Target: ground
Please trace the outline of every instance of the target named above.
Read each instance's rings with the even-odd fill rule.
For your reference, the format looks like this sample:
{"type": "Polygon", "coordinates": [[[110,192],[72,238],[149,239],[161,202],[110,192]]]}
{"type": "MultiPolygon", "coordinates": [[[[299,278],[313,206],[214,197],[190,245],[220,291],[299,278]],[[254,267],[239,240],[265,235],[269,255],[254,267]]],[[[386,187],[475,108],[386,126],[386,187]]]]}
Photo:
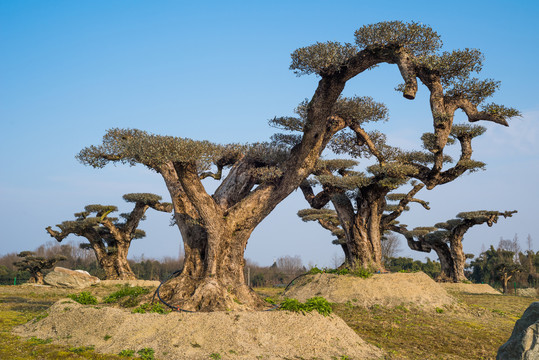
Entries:
{"type": "MultiPolygon", "coordinates": [[[[532,301],[539,301],[539,297],[525,297],[496,294],[474,294],[473,285],[460,289],[451,289],[450,294],[455,301],[456,305],[434,308],[416,307],[408,305],[384,306],[376,304],[367,307],[358,305],[351,299],[346,302],[332,305],[335,318],[339,317],[364,340],[384,351],[386,359],[494,359],[498,348],[509,338],[515,322],[532,301]]],[[[29,321],[39,323],[53,303],[59,301],[66,316],[76,310],[78,305],[64,303],[66,295],[80,291],[28,286],[1,286],[0,292],[0,359],[121,359],[116,351],[108,355],[98,353],[90,346],[60,345],[50,343],[49,337],[20,338],[12,334],[13,329],[18,325],[29,321]]],[[[90,287],[88,291],[101,299],[118,289],[116,285],[90,287]]],[[[218,352],[207,353],[203,358],[214,359],[241,358],[233,354],[239,349],[230,349],[226,352],[218,352]]],[[[282,289],[257,289],[262,295],[276,298],[282,289]]],[[[188,345],[194,350],[205,345],[202,338],[188,345]]],[[[298,336],[292,336],[290,342],[299,340],[298,336]]],[[[152,314],[142,314],[157,317],[164,315],[152,314]]],[[[139,356],[153,357],[143,352],[139,356]]],[[[172,358],[166,355],[157,358],[165,359],[172,358]]],[[[346,359],[348,355],[342,354],[341,359],[346,359]]],[[[245,314],[244,318],[246,322],[249,317],[245,314]]],[[[318,325],[314,322],[311,330],[318,325]]],[[[339,326],[337,321],[331,326],[339,326]]],[[[187,314],[176,314],[183,317],[187,314]]],[[[316,315],[316,319],[323,317],[316,315]]]]}

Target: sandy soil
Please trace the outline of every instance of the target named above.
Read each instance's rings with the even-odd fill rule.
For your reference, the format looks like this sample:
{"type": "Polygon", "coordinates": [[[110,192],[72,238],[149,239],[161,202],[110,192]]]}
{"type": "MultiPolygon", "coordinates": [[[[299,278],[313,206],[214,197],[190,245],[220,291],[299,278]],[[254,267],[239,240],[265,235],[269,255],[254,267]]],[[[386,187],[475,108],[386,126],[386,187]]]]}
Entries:
{"type": "Polygon", "coordinates": [[[493,294],[500,295],[501,293],[489,285],[487,284],[476,284],[454,283],[440,283],[443,288],[449,291],[466,293],[473,294],[493,294]]]}
{"type": "Polygon", "coordinates": [[[219,354],[222,359],[283,359],[287,358],[318,359],[331,359],[346,356],[350,359],[379,359],[384,357],[381,350],[365,342],[337,316],[324,317],[316,313],[303,315],[284,311],[258,312],[223,312],[205,313],[133,314],[123,309],[80,305],[67,298],[57,302],[49,309],[47,317],[37,322],[31,321],[16,328],[13,332],[23,337],[35,336],[42,339],[53,338],[53,342],[73,346],[95,346],[96,351],[106,353],[117,353],[126,349],[139,350],[146,347],[155,349],[158,359],[209,359],[211,354],[219,354]]]}
{"type": "Polygon", "coordinates": [[[449,306],[456,304],[456,300],[448,294],[446,290],[427,275],[421,272],[413,273],[376,274],[369,278],[364,279],[350,275],[321,274],[309,275],[301,278],[285,293],[285,297],[294,298],[303,301],[314,296],[322,296],[331,302],[344,303],[350,301],[355,305],[367,307],[378,305],[390,307],[401,305],[408,305],[429,308],[449,306]]]}

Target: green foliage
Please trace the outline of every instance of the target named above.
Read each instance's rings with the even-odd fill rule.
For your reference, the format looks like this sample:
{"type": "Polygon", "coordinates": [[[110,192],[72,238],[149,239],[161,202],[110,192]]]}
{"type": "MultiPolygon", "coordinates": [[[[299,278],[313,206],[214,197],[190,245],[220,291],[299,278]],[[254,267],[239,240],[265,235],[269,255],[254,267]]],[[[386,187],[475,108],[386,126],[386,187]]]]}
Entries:
{"type": "Polygon", "coordinates": [[[95,350],[95,346],[91,346],[72,347],[67,350],[76,354],[80,354],[84,353],[88,351],[93,351],[95,350]]]}
{"type": "Polygon", "coordinates": [[[144,348],[138,351],[137,352],[141,359],[146,360],[154,360],[154,353],[155,353],[154,349],[150,348],[144,348]]]}
{"type": "Polygon", "coordinates": [[[326,316],[331,314],[332,310],[331,306],[325,298],[321,297],[314,297],[309,299],[304,303],[299,302],[297,299],[292,298],[288,298],[283,301],[280,306],[280,309],[295,312],[299,312],[303,314],[314,310],[318,311],[321,315],[326,316]]]}
{"type": "Polygon", "coordinates": [[[386,268],[392,272],[415,272],[422,271],[428,275],[432,278],[436,278],[441,272],[441,266],[439,262],[431,261],[427,256],[426,262],[422,262],[418,260],[413,260],[412,258],[401,257],[397,258],[389,258],[387,263],[386,268]]]}
{"type": "Polygon", "coordinates": [[[159,303],[152,304],[146,303],[148,304],[143,304],[131,311],[134,313],[147,313],[145,312],[151,313],[166,314],[171,312],[171,310],[169,310],[164,307],[159,303]]]}
{"type": "Polygon", "coordinates": [[[394,45],[402,46],[417,56],[429,54],[439,49],[442,45],[440,36],[433,30],[429,26],[414,22],[406,23],[399,21],[387,21],[363,26],[355,32],[356,43],[360,48],[364,48],[375,45],[383,45],[381,46],[394,45]]]}
{"type": "Polygon", "coordinates": [[[308,274],[314,274],[312,275],[316,274],[323,273],[326,271],[318,268],[319,267],[316,267],[316,266],[312,268],[308,271],[308,274]]]}
{"type": "Polygon", "coordinates": [[[214,360],[218,360],[222,358],[220,354],[218,353],[213,353],[209,355],[209,358],[214,360]]]}
{"type": "Polygon", "coordinates": [[[318,42],[316,44],[297,49],[291,55],[292,61],[290,68],[298,76],[314,73],[320,75],[331,74],[337,71],[351,58],[357,53],[357,48],[350,43],[341,44],[337,42],[328,41],[324,43],[318,42]]]}
{"type": "Polygon", "coordinates": [[[441,314],[442,313],[444,312],[444,309],[437,307],[435,309],[436,312],[441,314]]]}
{"type": "Polygon", "coordinates": [[[36,344],[34,345],[43,344],[48,344],[52,342],[52,338],[42,339],[35,337],[31,337],[31,338],[27,340],[30,344],[36,344]]]}
{"type": "Polygon", "coordinates": [[[68,295],[68,297],[77,302],[84,305],[97,305],[98,303],[97,298],[87,291],[84,291],[78,294],[72,294],[68,295]]]}
{"type": "Polygon", "coordinates": [[[121,299],[128,297],[128,299],[124,301],[124,307],[130,307],[130,305],[136,305],[137,298],[141,295],[147,294],[151,291],[149,289],[138,286],[130,287],[129,285],[125,285],[119,290],[112,293],[103,299],[103,303],[113,303],[117,302],[121,299]]]}
{"type": "Polygon", "coordinates": [[[123,199],[128,202],[134,203],[153,204],[159,203],[162,199],[162,197],[158,195],[150,193],[131,193],[123,195],[123,199]]]}
{"type": "Polygon", "coordinates": [[[352,270],[351,273],[354,276],[359,277],[365,279],[370,277],[374,274],[373,273],[370,269],[368,269],[361,267],[357,267],[357,268],[352,270]]]}
{"type": "Polygon", "coordinates": [[[135,351],[133,350],[127,349],[123,349],[118,355],[121,357],[134,357],[135,351]]]}
{"type": "Polygon", "coordinates": [[[276,301],[272,298],[271,297],[267,297],[263,299],[265,300],[264,301],[270,304],[275,305],[276,305],[276,301]]]}

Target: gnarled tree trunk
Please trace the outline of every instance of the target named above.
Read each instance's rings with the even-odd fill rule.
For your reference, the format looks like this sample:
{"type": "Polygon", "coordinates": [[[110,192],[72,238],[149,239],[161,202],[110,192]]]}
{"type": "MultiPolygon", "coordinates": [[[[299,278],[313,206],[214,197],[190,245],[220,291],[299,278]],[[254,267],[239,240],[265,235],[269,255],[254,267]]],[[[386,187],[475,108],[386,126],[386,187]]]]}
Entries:
{"type": "Polygon", "coordinates": [[[185,256],[184,267],[180,275],[164,284],[161,288],[160,295],[167,302],[184,310],[195,311],[208,311],[242,309],[261,309],[269,307],[246,283],[244,275],[244,250],[251,231],[235,234],[224,232],[217,238],[212,239],[198,238],[184,239],[185,249],[185,256]]]}

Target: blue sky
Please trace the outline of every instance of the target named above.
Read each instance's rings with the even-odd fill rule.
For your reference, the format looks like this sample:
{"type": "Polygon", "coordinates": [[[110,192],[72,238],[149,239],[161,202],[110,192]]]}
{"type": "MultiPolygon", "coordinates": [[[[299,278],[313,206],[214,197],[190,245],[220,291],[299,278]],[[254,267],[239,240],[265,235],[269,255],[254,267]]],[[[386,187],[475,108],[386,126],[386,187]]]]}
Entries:
{"type": "MultiPolygon", "coordinates": [[[[0,254],[31,249],[51,240],[43,228],[70,219],[87,204],[95,203],[124,205],[120,195],[131,192],[152,192],[169,197],[161,177],[141,167],[112,166],[99,170],[85,167],[73,158],[84,146],[99,144],[105,131],[112,127],[137,128],[160,134],[203,139],[223,143],[267,140],[272,132],[266,121],[274,116],[291,115],[294,107],[314,92],[318,79],[314,76],[297,77],[288,69],[292,50],[319,41],[353,42],[353,32],[362,25],[389,20],[416,21],[431,25],[442,37],[445,49],[480,48],[486,58],[481,76],[501,80],[501,88],[492,100],[522,110],[523,117],[512,120],[509,129],[489,123],[487,133],[475,142],[475,159],[487,162],[487,170],[467,176],[420,195],[431,202],[432,211],[416,207],[401,220],[411,227],[431,224],[451,218],[461,211],[485,209],[518,210],[518,214],[490,228],[483,226],[471,229],[464,240],[465,251],[479,254],[482,245],[488,246],[518,234],[524,248],[529,233],[539,251],[539,232],[535,223],[539,172],[539,104],[536,89],[539,79],[537,67],[539,36],[539,5],[534,1],[455,1],[449,4],[426,1],[388,1],[375,3],[360,1],[204,1],[0,1],[0,159],[2,166],[0,173],[0,228],[0,254]]],[[[297,191],[288,198],[254,231],[245,256],[265,266],[281,255],[300,255],[305,264],[330,265],[340,249],[331,244],[331,236],[313,223],[303,223],[294,214],[307,205],[297,191]]],[[[418,138],[431,127],[425,88],[421,88],[416,101],[406,101],[392,89],[401,81],[395,67],[382,66],[349,82],[344,94],[368,95],[387,104],[391,119],[380,127],[395,145],[419,148],[418,138]]],[[[161,257],[177,255],[181,241],[177,228],[169,226],[169,215],[151,211],[142,227],[149,236],[132,244],[131,256],[161,257]]],[[[402,255],[411,255],[402,241],[402,255]]]]}

